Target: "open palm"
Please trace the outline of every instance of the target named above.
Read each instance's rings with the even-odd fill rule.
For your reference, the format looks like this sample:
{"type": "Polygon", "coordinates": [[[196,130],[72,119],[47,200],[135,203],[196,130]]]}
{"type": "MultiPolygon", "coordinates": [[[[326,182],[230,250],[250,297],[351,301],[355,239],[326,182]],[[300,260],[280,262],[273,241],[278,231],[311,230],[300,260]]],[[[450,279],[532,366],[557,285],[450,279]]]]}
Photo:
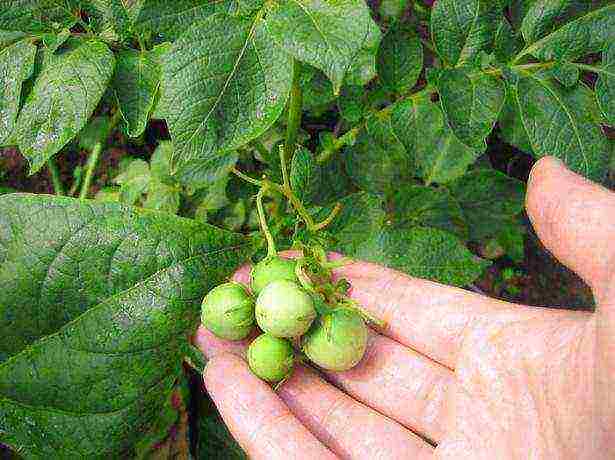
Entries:
{"type": "MultiPolygon", "coordinates": [[[[528,187],[527,210],[542,241],[558,258],[589,282],[599,305],[596,313],[565,311],[516,305],[415,278],[373,264],[358,262],[346,265],[336,272],[352,284],[351,296],[388,323],[386,330],[373,332],[364,361],[351,371],[320,373],[301,366],[277,393],[251,374],[242,357],[248,342],[224,342],[201,327],[195,340],[210,360],[204,375],[205,384],[230,430],[252,459],[318,459],[339,458],[370,459],[585,459],[609,458],[615,451],[615,441],[609,441],[607,434],[615,432],[615,402],[607,383],[615,381],[615,195],[567,171],[559,161],[547,158],[536,164],[528,187]]],[[[236,279],[246,281],[246,268],[236,273],[236,279]]]]}

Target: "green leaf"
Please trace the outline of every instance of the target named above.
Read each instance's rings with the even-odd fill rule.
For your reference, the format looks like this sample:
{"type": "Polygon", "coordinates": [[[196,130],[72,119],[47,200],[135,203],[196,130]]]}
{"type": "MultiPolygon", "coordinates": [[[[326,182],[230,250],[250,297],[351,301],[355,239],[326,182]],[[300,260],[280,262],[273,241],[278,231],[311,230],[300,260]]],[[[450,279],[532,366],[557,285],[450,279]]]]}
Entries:
{"type": "Polygon", "coordinates": [[[403,25],[391,28],[384,37],[378,53],[378,73],[387,87],[398,93],[403,93],[407,92],[415,85],[423,67],[423,49],[420,39],[412,28],[407,25],[403,25]]]}
{"type": "Polygon", "coordinates": [[[541,60],[567,60],[572,61],[586,54],[603,50],[607,45],[615,41],[615,3],[590,12],[573,21],[568,23],[526,48],[523,54],[530,54],[541,60]]]}
{"type": "Polygon", "coordinates": [[[611,125],[615,126],[615,43],[613,43],[602,53],[602,65],[598,80],[595,86],[595,91],[599,106],[607,121],[611,125]]]}
{"type": "Polygon", "coordinates": [[[222,0],[213,1],[209,0],[147,0],[139,12],[135,24],[136,31],[142,34],[151,33],[167,41],[174,41],[193,25],[217,13],[232,13],[236,6],[232,1],[222,0]]]}
{"type": "Polygon", "coordinates": [[[521,114],[514,94],[515,90],[515,86],[509,86],[507,89],[506,101],[502,108],[498,121],[500,129],[500,135],[505,142],[528,154],[533,154],[531,144],[522,121],[521,114]]]}
{"type": "Polygon", "coordinates": [[[564,15],[570,6],[575,3],[575,0],[551,0],[547,1],[534,1],[529,8],[523,20],[521,27],[521,31],[526,43],[531,44],[549,32],[556,20],[564,15]]]}
{"type": "Polygon", "coordinates": [[[301,70],[300,81],[303,96],[302,100],[303,106],[303,110],[308,111],[313,111],[318,112],[322,110],[327,110],[336,97],[333,93],[333,88],[330,81],[323,72],[309,65],[303,65],[301,70]]]}
{"type": "Polygon", "coordinates": [[[7,142],[14,129],[19,109],[20,96],[23,82],[29,78],[34,68],[34,60],[37,48],[28,41],[24,40],[16,43],[8,47],[0,52],[0,146],[7,142]]]}
{"type": "Polygon", "coordinates": [[[178,211],[180,206],[180,193],[178,188],[167,185],[153,178],[149,181],[149,185],[147,191],[147,196],[143,204],[143,208],[167,212],[175,215],[178,211]]]}
{"type": "Polygon", "coordinates": [[[444,184],[464,174],[468,167],[477,159],[482,152],[465,145],[455,136],[447,123],[440,107],[428,100],[419,100],[410,99],[394,104],[391,108],[391,117],[393,129],[397,136],[405,147],[407,152],[412,152],[416,160],[418,176],[422,178],[426,184],[437,183],[444,184]]]}
{"type": "Polygon", "coordinates": [[[15,136],[21,152],[30,161],[30,174],[36,173],[44,164],[67,144],[85,125],[92,114],[102,96],[113,73],[114,63],[114,56],[105,44],[97,40],[79,41],[69,41],[69,48],[49,58],[46,62],[32,89],[18,118],[15,136]]]}
{"type": "Polygon", "coordinates": [[[441,104],[447,119],[456,136],[467,145],[479,150],[484,150],[486,146],[485,138],[489,135],[497,119],[505,98],[505,90],[503,82],[496,77],[481,73],[470,75],[460,68],[442,71],[438,80],[437,86],[440,97],[441,104]]]}
{"type": "Polygon", "coordinates": [[[350,123],[358,123],[366,114],[369,108],[366,100],[365,99],[366,92],[364,87],[360,86],[351,86],[345,85],[342,89],[340,96],[338,99],[338,106],[341,116],[350,123]]]}
{"type": "Polygon", "coordinates": [[[79,0],[4,0],[0,12],[0,30],[11,31],[18,31],[36,33],[44,31],[49,31],[72,27],[76,22],[76,14],[79,9],[79,0]]]}
{"type": "Polygon", "coordinates": [[[525,256],[525,227],[521,224],[513,221],[502,229],[497,236],[497,241],[504,249],[507,255],[516,263],[523,263],[525,256]]]}
{"type": "Polygon", "coordinates": [[[523,47],[523,42],[517,35],[505,17],[502,17],[496,29],[493,46],[493,51],[496,58],[499,62],[506,63],[510,61],[523,47]]]}
{"type": "Polygon", "coordinates": [[[78,134],[78,143],[80,148],[90,151],[94,149],[97,143],[105,141],[110,132],[111,126],[109,117],[105,116],[98,116],[91,119],[82,131],[78,134]]]}
{"type": "Polygon", "coordinates": [[[139,137],[143,132],[147,124],[159,86],[161,74],[161,66],[156,53],[152,51],[138,51],[129,49],[117,52],[117,63],[112,84],[125,125],[125,131],[129,137],[139,137]]]}
{"type": "Polygon", "coordinates": [[[290,173],[290,179],[291,187],[297,197],[304,203],[310,203],[317,192],[320,184],[320,175],[321,177],[320,167],[316,162],[312,153],[304,147],[301,147],[295,151],[292,159],[290,173]]]}
{"type": "Polygon", "coordinates": [[[122,202],[130,205],[134,205],[140,200],[142,196],[148,189],[151,177],[149,166],[146,161],[139,159],[133,159],[128,165],[125,171],[116,177],[114,182],[121,186],[120,189],[120,198],[122,202]]]}
{"type": "Polygon", "coordinates": [[[359,86],[365,85],[375,78],[377,75],[376,63],[378,50],[381,42],[382,34],[378,25],[373,21],[371,21],[362,47],[352,60],[344,79],[344,84],[359,86]]]}
{"type": "Polygon", "coordinates": [[[295,58],[322,70],[331,80],[335,94],[339,93],[346,74],[357,58],[366,59],[361,54],[362,48],[367,47],[374,58],[381,34],[371,17],[369,9],[363,0],[339,0],[335,2],[325,2],[313,0],[281,0],[273,5],[267,15],[267,28],[274,40],[295,58]]]}
{"type": "Polygon", "coordinates": [[[497,3],[489,0],[438,0],[432,8],[431,17],[431,34],[436,51],[446,65],[453,67],[465,63],[473,61],[480,52],[490,47],[499,19],[497,3]]]}
{"type": "Polygon", "coordinates": [[[387,227],[378,232],[373,234],[351,255],[359,259],[381,264],[404,272],[412,276],[428,279],[451,285],[464,286],[474,281],[490,263],[473,255],[454,235],[438,229],[417,227],[406,229],[387,227]]]}
{"type": "Polygon", "coordinates": [[[216,14],[192,27],[173,44],[173,48],[165,56],[162,103],[175,148],[173,162],[177,167],[177,173],[183,181],[203,181],[211,176],[210,169],[227,168],[232,161],[222,158],[223,154],[230,152],[263,134],[280,116],[289,94],[292,72],[291,59],[273,43],[264,30],[262,21],[259,17],[249,20],[216,14]],[[193,174],[190,169],[200,166],[204,170],[193,174]]]}
{"type": "Polygon", "coordinates": [[[594,94],[584,85],[578,85],[571,89],[566,89],[539,74],[533,74],[519,80],[517,84],[516,95],[524,125],[536,158],[553,155],[561,159],[573,170],[595,181],[604,180],[608,163],[608,147],[606,138],[602,133],[595,115],[598,111],[596,105],[594,94]]]}
{"type": "Polygon", "coordinates": [[[396,226],[407,228],[420,226],[437,228],[454,234],[463,240],[468,239],[468,229],[460,205],[445,188],[437,188],[414,185],[404,184],[394,194],[391,201],[393,218],[396,226]]]}
{"type": "MultiPolygon", "coordinates": [[[[380,196],[363,192],[359,192],[347,196],[340,200],[341,208],[340,212],[327,228],[327,230],[334,239],[336,243],[334,248],[350,255],[373,234],[378,232],[384,224],[386,217],[385,212],[383,208],[384,202],[380,196]]],[[[319,212],[317,220],[321,220],[327,217],[333,208],[329,207],[319,212]]]]}
{"type": "Polygon", "coordinates": [[[561,84],[566,87],[571,87],[577,84],[580,76],[579,68],[572,63],[563,61],[557,63],[554,67],[550,69],[550,74],[561,84]]]}
{"type": "Polygon", "coordinates": [[[407,180],[413,176],[416,170],[413,158],[408,152],[397,136],[392,127],[390,114],[380,113],[371,117],[367,120],[354,145],[347,147],[345,155],[348,174],[361,189],[366,191],[391,193],[397,188],[399,183],[407,180]]]}
{"type": "Polygon", "coordinates": [[[171,161],[174,149],[171,141],[161,141],[152,155],[150,162],[151,175],[159,182],[169,185],[175,185],[175,181],[172,176],[171,171],[171,161]]]}
{"type": "Polygon", "coordinates": [[[467,174],[448,185],[449,190],[460,205],[469,228],[470,239],[478,241],[491,236],[495,236],[501,229],[511,221],[512,217],[520,213],[524,208],[525,187],[522,182],[493,169],[478,169],[467,174]]]}
{"type": "Polygon", "coordinates": [[[222,281],[251,254],[251,245],[242,237],[189,219],[113,204],[37,195],[6,195],[0,198],[0,329],[0,442],[19,448],[19,452],[28,458],[122,458],[158,418],[178,376],[182,373],[181,360],[189,338],[198,323],[200,303],[207,291],[222,281]]]}

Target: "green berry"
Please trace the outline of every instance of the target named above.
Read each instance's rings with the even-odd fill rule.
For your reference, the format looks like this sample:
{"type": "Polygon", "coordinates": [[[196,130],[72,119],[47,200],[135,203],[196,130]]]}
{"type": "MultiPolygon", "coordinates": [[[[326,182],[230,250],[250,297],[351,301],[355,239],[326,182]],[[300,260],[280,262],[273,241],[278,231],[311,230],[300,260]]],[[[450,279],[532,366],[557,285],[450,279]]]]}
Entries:
{"type": "Polygon", "coordinates": [[[262,330],[277,337],[298,337],[304,334],[309,328],[316,316],[316,312],[312,298],[297,284],[291,281],[279,280],[268,284],[260,293],[256,302],[256,319],[259,326],[262,330]]]}
{"type": "Polygon", "coordinates": [[[258,295],[270,282],[281,280],[286,280],[296,282],[298,281],[295,273],[296,261],[291,259],[287,259],[276,256],[266,258],[262,260],[254,266],[251,272],[251,288],[254,295],[258,295]]]}
{"type": "Polygon", "coordinates": [[[201,312],[201,321],[203,325],[217,336],[224,339],[235,340],[240,340],[248,336],[253,327],[254,321],[254,301],[245,288],[240,284],[234,282],[230,282],[218,286],[209,292],[203,300],[201,312]]]}
{"type": "Polygon", "coordinates": [[[285,339],[275,337],[269,334],[265,333],[256,338],[250,345],[247,352],[249,366],[253,373],[260,378],[266,381],[274,383],[282,380],[289,376],[292,371],[294,363],[294,351],[289,341],[285,339]]]}
{"type": "Polygon", "coordinates": [[[323,369],[334,371],[343,371],[348,370],[357,365],[364,355],[367,346],[368,330],[362,317],[353,311],[347,310],[335,310],[320,317],[318,321],[302,339],[302,350],[311,361],[323,369]]]}

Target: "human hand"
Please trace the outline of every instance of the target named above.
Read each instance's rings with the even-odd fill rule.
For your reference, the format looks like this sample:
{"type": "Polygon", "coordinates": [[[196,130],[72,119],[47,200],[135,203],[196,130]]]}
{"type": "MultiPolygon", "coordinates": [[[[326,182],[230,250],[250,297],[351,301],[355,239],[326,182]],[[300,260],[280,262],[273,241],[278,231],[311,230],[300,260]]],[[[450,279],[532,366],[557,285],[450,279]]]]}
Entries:
{"type": "MultiPolygon", "coordinates": [[[[526,204],[528,213],[541,240],[556,257],[586,280],[593,290],[598,306],[595,313],[545,309],[512,304],[419,279],[369,263],[355,262],[338,269],[335,274],[352,283],[350,295],[376,316],[387,320],[387,329],[372,333],[367,354],[359,365],[348,372],[318,372],[299,365],[292,377],[276,392],[251,374],[242,357],[248,342],[225,342],[200,327],[194,341],[210,360],[204,374],[205,385],[234,436],[252,459],[326,459],[333,458],[376,459],[602,459],[615,454],[615,442],[606,436],[615,432],[615,399],[609,385],[615,378],[615,195],[567,170],[559,161],[549,158],[539,161],[531,173],[526,204]]],[[[247,281],[247,268],[236,273],[236,280],[247,281]]]]}

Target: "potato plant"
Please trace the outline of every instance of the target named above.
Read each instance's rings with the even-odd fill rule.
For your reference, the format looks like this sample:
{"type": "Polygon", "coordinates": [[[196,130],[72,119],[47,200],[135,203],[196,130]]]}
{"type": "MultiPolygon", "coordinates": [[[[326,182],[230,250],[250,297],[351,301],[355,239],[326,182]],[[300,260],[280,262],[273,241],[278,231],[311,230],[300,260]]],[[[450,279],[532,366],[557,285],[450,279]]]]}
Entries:
{"type": "MultiPolygon", "coordinates": [[[[204,363],[189,340],[201,322],[224,339],[244,339],[258,325],[265,331],[251,347],[247,357],[254,372],[268,382],[284,381],[298,359],[326,369],[343,370],[358,364],[365,350],[371,318],[347,298],[348,283],[332,278],[332,268],[346,259],[327,259],[328,252],[382,264],[414,276],[463,287],[471,286],[496,259],[523,261],[525,228],[522,213],[526,178],[511,172],[516,161],[554,155],[580,174],[605,185],[615,164],[612,130],[615,125],[615,4],[609,1],[469,0],[248,0],[4,0],[0,2],[0,147],[17,149],[28,162],[30,174],[49,174],[56,196],[16,193],[0,184],[0,442],[22,458],[146,458],[165,439],[178,416],[169,403],[186,384],[184,361],[199,369],[204,363]],[[248,261],[254,262],[251,292],[228,282],[231,273],[248,261]],[[119,137],[130,149],[117,168],[101,171],[101,165],[119,137]],[[70,184],[57,166],[75,151],[87,151],[87,161],[72,167],[70,184]],[[278,258],[278,249],[297,249],[297,261],[278,258]]],[[[192,456],[243,458],[216,416],[196,424],[204,434],[192,444],[192,456]]]]}

